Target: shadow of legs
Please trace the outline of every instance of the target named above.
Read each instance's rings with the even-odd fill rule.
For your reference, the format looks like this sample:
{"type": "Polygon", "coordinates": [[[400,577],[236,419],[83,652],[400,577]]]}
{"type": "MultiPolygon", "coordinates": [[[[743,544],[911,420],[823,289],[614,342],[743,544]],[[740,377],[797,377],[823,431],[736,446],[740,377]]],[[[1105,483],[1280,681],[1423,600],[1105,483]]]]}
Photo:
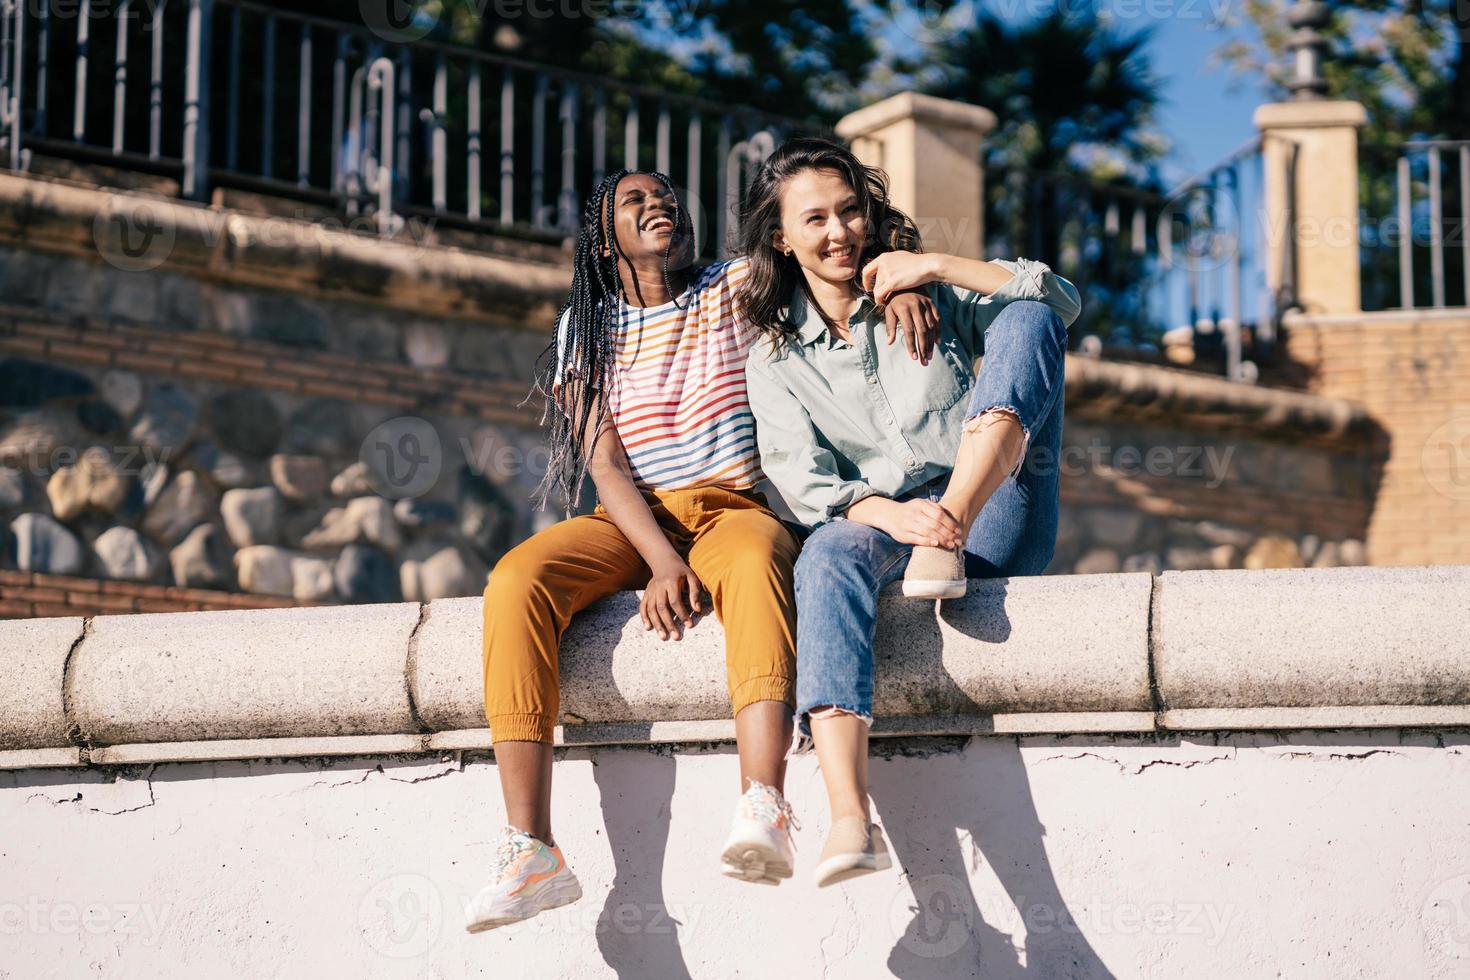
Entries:
{"type": "Polygon", "coordinates": [[[1046,854],[1044,837],[1017,742],[1009,738],[972,738],[959,752],[954,742],[914,746],[910,752],[930,756],[924,766],[900,757],[872,761],[871,792],[895,852],[896,863],[907,876],[917,901],[910,901],[911,917],[889,956],[887,967],[897,976],[908,978],[982,976],[988,979],[1031,975],[1046,978],[1095,978],[1112,976],[1084,936],[1062,896],[1046,854]],[[983,865],[1004,891],[1003,897],[982,890],[979,901],[970,883],[971,871],[983,865]],[[1024,933],[1024,959],[1014,943],[1024,933]]]}
{"type": "Polygon", "coordinates": [[[636,748],[600,751],[595,759],[594,777],[598,787],[606,832],[614,861],[615,876],[597,923],[597,944],[604,959],[620,978],[689,978],[677,932],[679,924],[665,904],[662,883],[670,823],[670,811],[675,782],[675,760],[671,754],[636,748]]]}

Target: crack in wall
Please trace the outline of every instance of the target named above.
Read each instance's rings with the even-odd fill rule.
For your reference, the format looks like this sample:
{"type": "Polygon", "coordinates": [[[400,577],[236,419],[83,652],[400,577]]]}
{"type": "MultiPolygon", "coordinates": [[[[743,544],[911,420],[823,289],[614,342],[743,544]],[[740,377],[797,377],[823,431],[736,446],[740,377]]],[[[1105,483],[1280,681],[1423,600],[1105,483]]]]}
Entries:
{"type": "Polygon", "coordinates": [[[405,686],[408,709],[412,721],[426,738],[424,747],[427,748],[427,736],[433,732],[432,728],[425,723],[419,712],[416,684],[419,638],[430,617],[430,602],[420,603],[419,617],[408,639],[405,663],[405,686]]]}
{"type": "Polygon", "coordinates": [[[83,731],[76,714],[75,705],[75,661],[81,647],[92,631],[94,618],[89,616],[83,618],[81,633],[72,644],[63,662],[62,685],[62,693],[63,717],[67,727],[66,738],[79,749],[81,763],[85,765],[90,764],[91,741],[83,731]]]}
{"type": "Polygon", "coordinates": [[[1159,687],[1157,674],[1156,649],[1161,637],[1162,628],[1161,623],[1162,582],[1159,576],[1151,574],[1148,616],[1147,615],[1145,645],[1147,680],[1154,718],[1155,728],[1163,729],[1162,718],[1165,708],[1159,687]]]}
{"type": "MultiPolygon", "coordinates": [[[[158,803],[152,780],[156,765],[151,763],[143,774],[143,781],[148,793],[148,801],[134,806],[126,806],[115,809],[110,809],[104,806],[84,806],[88,811],[105,815],[120,815],[153,807],[158,803]]],[[[29,803],[38,799],[48,803],[54,807],[66,804],[82,804],[85,798],[85,793],[79,789],[75,795],[58,799],[51,797],[44,793],[32,793],[25,798],[24,803],[29,803]]],[[[132,781],[115,778],[104,783],[96,784],[100,786],[116,786],[119,782],[132,781]]]]}
{"type": "Polygon", "coordinates": [[[1120,773],[1137,775],[1154,766],[1164,766],[1180,768],[1189,768],[1224,761],[1233,761],[1237,755],[1233,747],[1224,754],[1201,758],[1177,760],[1165,759],[1151,759],[1135,766],[1117,758],[1109,757],[1092,752],[1065,753],[1041,757],[1038,762],[1079,760],[1089,758],[1114,765],[1120,773]]]}

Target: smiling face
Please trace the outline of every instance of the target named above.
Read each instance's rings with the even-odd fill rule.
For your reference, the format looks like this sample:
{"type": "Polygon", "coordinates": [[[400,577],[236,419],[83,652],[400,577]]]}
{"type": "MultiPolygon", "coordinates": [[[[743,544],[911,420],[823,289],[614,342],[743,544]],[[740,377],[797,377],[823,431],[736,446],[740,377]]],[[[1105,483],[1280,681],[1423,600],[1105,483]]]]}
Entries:
{"type": "Polygon", "coordinates": [[[859,268],[867,229],[866,215],[857,194],[844,176],[836,170],[808,169],[793,175],[781,188],[781,226],[772,241],[778,251],[788,250],[804,270],[832,282],[855,279],[859,268]]]}
{"type": "Polygon", "coordinates": [[[692,243],[686,215],[680,215],[683,228],[675,228],[677,202],[673,193],[663,182],[648,174],[634,173],[624,177],[619,181],[614,193],[614,222],[617,245],[620,253],[636,265],[656,260],[660,263],[668,253],[670,268],[680,268],[685,263],[681,261],[692,243]]]}

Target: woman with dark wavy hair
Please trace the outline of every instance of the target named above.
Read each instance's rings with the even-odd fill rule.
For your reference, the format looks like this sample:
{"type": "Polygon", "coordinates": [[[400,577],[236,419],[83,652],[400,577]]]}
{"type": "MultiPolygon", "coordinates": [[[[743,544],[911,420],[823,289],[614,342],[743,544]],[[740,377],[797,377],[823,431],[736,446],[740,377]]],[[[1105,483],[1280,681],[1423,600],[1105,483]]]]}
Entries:
{"type": "Polygon", "coordinates": [[[889,202],[885,175],[830,140],[800,139],[783,144],[758,172],[744,205],[740,235],[750,270],[738,293],[739,310],[764,335],[747,359],[747,384],[763,471],[794,514],[811,529],[796,565],[798,726],[818,752],[832,812],[832,829],[815,874],[821,886],[890,866],[886,845],[870,817],[867,789],[868,730],[873,712],[873,647],[879,590],[902,577],[907,596],[938,600],[964,595],[968,578],[1041,574],[1055,545],[1066,329],[1081,311],[1077,290],[1038,261],[984,261],[922,250],[916,224],[889,202]],[[874,340],[884,304],[901,288],[926,291],[939,311],[938,336],[932,357],[913,358],[874,340]]]}

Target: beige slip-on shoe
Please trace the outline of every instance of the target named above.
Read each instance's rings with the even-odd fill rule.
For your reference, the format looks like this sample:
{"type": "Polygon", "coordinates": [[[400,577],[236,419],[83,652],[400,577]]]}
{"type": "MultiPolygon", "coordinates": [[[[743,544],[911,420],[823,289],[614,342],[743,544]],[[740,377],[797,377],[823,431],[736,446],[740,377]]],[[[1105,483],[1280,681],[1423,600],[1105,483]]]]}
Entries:
{"type": "Polygon", "coordinates": [[[930,599],[949,599],[960,598],[966,594],[967,586],[963,552],[959,549],[953,550],[919,545],[914,547],[903,581],[903,594],[908,597],[930,599]]]}
{"type": "Polygon", "coordinates": [[[815,872],[816,884],[820,887],[830,886],[859,876],[891,867],[891,861],[881,828],[858,817],[844,817],[835,821],[828,837],[815,872]]]}

